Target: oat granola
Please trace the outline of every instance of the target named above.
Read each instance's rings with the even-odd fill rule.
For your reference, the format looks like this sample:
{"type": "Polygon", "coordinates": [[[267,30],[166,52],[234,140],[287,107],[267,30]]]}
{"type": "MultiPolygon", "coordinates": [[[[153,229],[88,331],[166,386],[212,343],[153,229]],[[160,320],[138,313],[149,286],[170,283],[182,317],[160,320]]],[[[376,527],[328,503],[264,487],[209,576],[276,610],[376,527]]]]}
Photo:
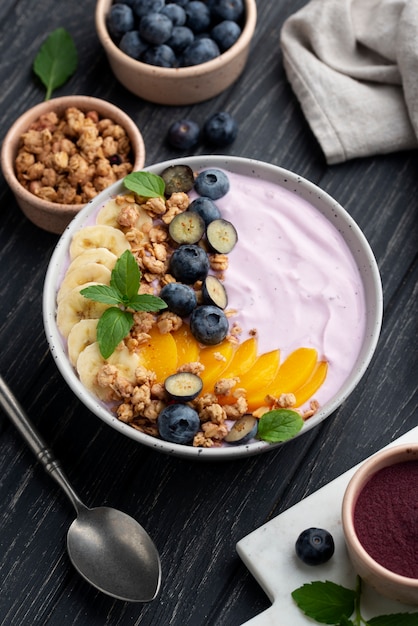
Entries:
{"type": "Polygon", "coordinates": [[[68,107],[61,116],[52,111],[39,117],[21,137],[21,144],[15,160],[15,171],[18,180],[26,189],[38,197],[55,203],[70,204],[85,204],[108,186],[130,173],[133,168],[131,143],[124,129],[110,119],[100,117],[96,111],[83,112],[75,107],[68,107]]]}

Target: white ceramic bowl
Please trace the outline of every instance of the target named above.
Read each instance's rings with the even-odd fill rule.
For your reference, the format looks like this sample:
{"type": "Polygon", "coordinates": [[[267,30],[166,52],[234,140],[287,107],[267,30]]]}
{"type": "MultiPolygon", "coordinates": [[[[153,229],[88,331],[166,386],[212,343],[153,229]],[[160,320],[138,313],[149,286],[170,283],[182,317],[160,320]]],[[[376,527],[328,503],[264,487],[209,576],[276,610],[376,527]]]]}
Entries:
{"type": "MultiPolygon", "coordinates": [[[[166,166],[173,164],[188,164],[194,171],[211,167],[219,167],[236,173],[269,181],[286,188],[310,203],[333,224],[338,223],[338,228],[348,247],[357,265],[364,287],[366,306],[366,314],[364,339],[355,365],[337,394],[322,406],[315,415],[306,421],[300,433],[306,432],[324,420],[336,410],[353,391],[365,372],[375,351],[381,327],[383,302],[380,276],[375,259],[368,243],[360,229],[344,209],[325,192],[312,183],[293,173],[279,167],[246,158],[215,156],[198,156],[179,159],[155,165],[146,169],[159,175],[166,166]]],[[[63,340],[58,330],[55,317],[57,288],[65,266],[69,247],[73,234],[85,225],[93,213],[111,196],[122,192],[123,184],[119,182],[109,188],[90,202],[71,223],[59,241],[51,259],[45,280],[43,304],[44,323],[47,338],[56,363],[65,380],[80,400],[95,414],[111,427],[140,443],[163,452],[186,458],[222,460],[248,456],[271,450],[281,444],[270,444],[262,441],[234,446],[215,448],[200,448],[170,443],[139,432],[119,420],[83,387],[68,359],[63,340]]]]}
{"type": "Polygon", "coordinates": [[[97,0],[95,16],[96,28],[99,39],[105,51],[112,70],[115,76],[121,84],[134,94],[146,100],[159,104],[170,105],[184,105],[202,102],[218,95],[233,84],[243,71],[247,61],[256,24],[257,9],[255,0],[244,0],[246,15],[246,20],[239,39],[227,50],[219,56],[207,62],[194,66],[174,68],[165,68],[144,63],[137,60],[122,52],[112,40],[106,26],[106,17],[112,5],[112,0],[97,0]]]}

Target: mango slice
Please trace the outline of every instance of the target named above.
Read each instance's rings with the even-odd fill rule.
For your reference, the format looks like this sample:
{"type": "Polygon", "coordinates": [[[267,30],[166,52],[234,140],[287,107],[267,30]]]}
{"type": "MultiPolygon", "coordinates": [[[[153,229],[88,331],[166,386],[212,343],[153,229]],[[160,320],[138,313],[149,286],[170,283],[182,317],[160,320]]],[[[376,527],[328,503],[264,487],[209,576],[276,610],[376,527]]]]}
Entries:
{"type": "Polygon", "coordinates": [[[170,333],[165,334],[161,334],[156,326],[149,331],[150,339],[142,345],[138,353],[140,358],[140,363],[148,369],[156,373],[156,382],[163,382],[168,376],[176,371],[178,358],[177,355],[177,347],[176,342],[170,333]]]}
{"type": "Polygon", "coordinates": [[[310,378],[301,386],[293,392],[296,398],[296,408],[302,405],[313,396],[323,383],[326,377],[328,368],[328,363],[325,361],[321,361],[316,366],[310,378]]]}
{"type": "Polygon", "coordinates": [[[231,362],[236,348],[236,346],[227,340],[225,340],[219,344],[212,346],[206,346],[200,350],[199,361],[205,366],[205,370],[200,374],[203,381],[203,385],[202,394],[207,393],[213,393],[214,384],[221,378],[223,373],[231,362]]]}
{"type": "MultiPolygon", "coordinates": [[[[259,406],[263,404],[266,393],[265,389],[273,380],[279,368],[280,360],[280,352],[278,349],[263,354],[258,357],[252,367],[240,377],[240,379],[235,388],[241,388],[246,389],[248,395],[246,395],[250,410],[253,405],[259,406]]],[[[232,404],[236,402],[236,398],[231,394],[217,398],[220,404],[232,404]]]]}
{"type": "Polygon", "coordinates": [[[187,363],[194,362],[199,360],[199,345],[198,343],[192,334],[188,325],[184,323],[178,330],[171,333],[177,347],[177,368],[187,363]]]}
{"type": "Polygon", "coordinates": [[[232,378],[237,376],[240,377],[253,366],[257,358],[257,341],[255,337],[251,337],[240,344],[234,354],[232,361],[222,375],[223,378],[232,378]]]}
{"type": "Polygon", "coordinates": [[[287,357],[278,370],[277,375],[269,386],[265,388],[265,395],[269,394],[277,396],[283,393],[292,393],[307,381],[311,376],[317,363],[317,351],[312,348],[306,348],[302,347],[294,351],[287,357]]]}

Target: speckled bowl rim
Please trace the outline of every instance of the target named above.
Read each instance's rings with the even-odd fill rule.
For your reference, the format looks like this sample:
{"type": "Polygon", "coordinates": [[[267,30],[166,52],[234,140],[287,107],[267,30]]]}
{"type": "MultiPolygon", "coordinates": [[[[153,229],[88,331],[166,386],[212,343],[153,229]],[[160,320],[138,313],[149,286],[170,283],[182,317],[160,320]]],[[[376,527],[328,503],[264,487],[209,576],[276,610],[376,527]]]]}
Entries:
{"type": "MultiPolygon", "coordinates": [[[[216,167],[270,181],[286,188],[309,202],[331,221],[344,238],[358,266],[365,289],[367,318],[364,343],[352,372],[338,393],[305,423],[298,436],[309,431],[328,417],[342,404],[353,391],[364,374],[374,354],[380,333],[383,311],[383,297],[379,271],[374,255],[364,235],[356,223],[337,201],[313,183],[294,173],[277,166],[247,158],[213,155],[173,159],[144,168],[158,174],[168,165],[187,164],[194,170],[216,167]]],[[[120,421],[83,387],[68,359],[55,320],[57,286],[68,251],[69,244],[74,233],[84,226],[93,212],[110,196],[122,192],[124,183],[118,181],[91,201],[71,223],[61,237],[52,255],[46,275],[43,296],[43,314],[45,331],[49,346],[58,368],[69,386],[80,400],[96,415],[113,428],[134,440],[158,451],[184,458],[212,460],[227,460],[254,455],[275,449],[283,443],[271,444],[263,441],[220,448],[202,448],[170,443],[139,432],[120,421]]]]}
{"type": "Polygon", "coordinates": [[[257,18],[257,9],[255,0],[244,0],[247,13],[245,23],[239,38],[230,48],[214,59],[198,65],[176,68],[166,68],[147,64],[133,58],[121,51],[111,38],[106,25],[106,9],[111,6],[113,0],[97,0],[95,12],[95,16],[96,28],[99,39],[104,49],[121,62],[125,63],[125,65],[130,66],[132,70],[139,71],[146,76],[155,76],[156,72],[161,79],[171,77],[175,74],[178,79],[209,73],[227,64],[249,46],[255,30],[257,18]]]}
{"type": "Polygon", "coordinates": [[[418,442],[416,443],[407,443],[396,445],[378,452],[361,464],[351,478],[344,493],[342,505],[342,522],[345,539],[352,551],[356,552],[358,558],[362,560],[365,566],[372,572],[374,576],[405,589],[416,590],[418,595],[418,579],[403,576],[386,568],[372,558],[362,545],[355,530],[353,514],[359,495],[369,479],[381,469],[406,461],[418,461],[418,442]]]}
{"type": "Polygon", "coordinates": [[[52,213],[71,213],[78,212],[87,204],[66,204],[51,202],[38,197],[23,187],[18,180],[15,173],[14,162],[18,149],[18,141],[16,141],[16,133],[20,139],[21,134],[27,130],[31,124],[44,114],[51,110],[62,110],[68,107],[78,107],[83,110],[105,109],[109,111],[109,116],[112,120],[112,115],[122,119],[124,127],[133,145],[134,141],[138,148],[135,155],[135,169],[141,168],[145,162],[145,145],[141,132],[133,120],[121,109],[116,105],[104,99],[83,95],[69,95],[54,98],[41,102],[22,113],[13,123],[5,135],[1,150],[1,163],[3,174],[13,193],[20,195],[24,201],[42,210],[52,213]]]}

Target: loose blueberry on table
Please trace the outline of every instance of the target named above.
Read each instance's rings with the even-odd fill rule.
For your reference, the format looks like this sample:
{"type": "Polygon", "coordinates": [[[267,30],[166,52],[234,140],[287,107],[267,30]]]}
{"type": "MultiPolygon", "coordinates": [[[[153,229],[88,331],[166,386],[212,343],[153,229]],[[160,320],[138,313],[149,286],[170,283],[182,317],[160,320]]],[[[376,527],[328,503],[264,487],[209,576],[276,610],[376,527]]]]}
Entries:
{"type": "Polygon", "coordinates": [[[302,532],[297,539],[295,546],[295,550],[297,555],[301,561],[308,565],[319,565],[328,561],[333,556],[335,548],[333,537],[328,531],[324,529],[311,527],[302,532]]]}

